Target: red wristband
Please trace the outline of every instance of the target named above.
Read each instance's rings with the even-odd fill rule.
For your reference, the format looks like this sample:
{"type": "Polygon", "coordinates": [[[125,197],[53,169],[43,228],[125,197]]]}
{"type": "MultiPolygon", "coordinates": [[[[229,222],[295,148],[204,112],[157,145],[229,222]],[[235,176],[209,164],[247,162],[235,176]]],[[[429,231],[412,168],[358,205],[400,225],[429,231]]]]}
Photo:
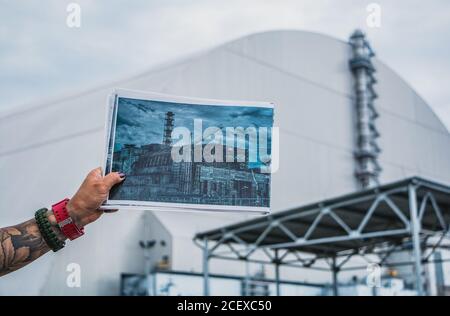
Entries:
{"type": "Polygon", "coordinates": [[[77,226],[74,221],[70,216],[67,210],[67,203],[70,201],[67,198],[63,200],[53,205],[52,204],[52,209],[55,216],[57,222],[62,232],[65,236],[71,240],[73,240],[83,235],[84,235],[84,229],[77,226]]]}

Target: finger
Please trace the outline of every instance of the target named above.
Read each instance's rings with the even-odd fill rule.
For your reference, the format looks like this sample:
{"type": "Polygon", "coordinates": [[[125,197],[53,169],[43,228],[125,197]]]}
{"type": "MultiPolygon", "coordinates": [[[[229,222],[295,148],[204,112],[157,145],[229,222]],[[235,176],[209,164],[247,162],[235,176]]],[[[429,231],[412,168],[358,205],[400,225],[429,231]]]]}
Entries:
{"type": "Polygon", "coordinates": [[[109,191],[114,185],[119,183],[123,181],[125,179],[125,175],[123,173],[113,172],[111,173],[110,173],[103,178],[104,183],[107,187],[109,191]]]}

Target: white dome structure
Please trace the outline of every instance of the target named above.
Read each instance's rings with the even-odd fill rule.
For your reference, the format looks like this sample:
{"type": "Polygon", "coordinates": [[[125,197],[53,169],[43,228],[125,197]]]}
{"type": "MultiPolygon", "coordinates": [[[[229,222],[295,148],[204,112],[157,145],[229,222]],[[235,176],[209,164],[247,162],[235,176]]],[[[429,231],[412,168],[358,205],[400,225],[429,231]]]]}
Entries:
{"type": "MultiPolygon", "coordinates": [[[[359,184],[355,174],[355,81],[348,63],[353,54],[349,43],[316,33],[297,31],[272,31],[247,36],[175,63],[148,71],[132,78],[56,100],[20,108],[0,114],[0,166],[2,174],[0,181],[0,226],[12,225],[32,217],[36,209],[72,195],[88,171],[102,164],[106,99],[113,88],[124,88],[203,98],[266,101],[275,102],[275,126],[280,127],[280,166],[272,181],[272,211],[276,212],[323,199],[359,190],[359,184]]],[[[55,254],[48,254],[22,269],[1,278],[0,294],[95,295],[118,295],[120,285],[120,272],[142,273],[144,269],[143,253],[138,244],[139,240],[153,238],[166,241],[167,247],[154,251],[155,261],[165,254],[169,257],[171,269],[201,272],[201,252],[192,241],[194,233],[249,218],[239,214],[152,212],[120,211],[89,226],[84,237],[69,243],[65,249],[55,254]],[[70,263],[78,263],[81,268],[81,287],[73,288],[66,286],[67,268],[70,263]],[[143,231],[147,220],[149,231],[143,231]]],[[[412,176],[419,176],[450,184],[450,134],[423,99],[400,77],[386,65],[374,58],[377,82],[375,89],[378,95],[375,105],[379,117],[375,120],[380,137],[376,141],[381,150],[377,162],[382,169],[378,179],[381,184],[412,176]]],[[[209,269],[231,274],[240,274],[243,268],[237,264],[214,262],[209,269]]]]}

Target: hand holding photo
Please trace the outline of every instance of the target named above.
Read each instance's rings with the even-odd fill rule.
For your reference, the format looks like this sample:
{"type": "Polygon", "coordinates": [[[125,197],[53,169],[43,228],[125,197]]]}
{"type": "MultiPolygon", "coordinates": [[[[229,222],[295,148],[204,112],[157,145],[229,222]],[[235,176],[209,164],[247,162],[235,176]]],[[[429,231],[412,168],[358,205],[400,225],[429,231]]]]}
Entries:
{"type": "Polygon", "coordinates": [[[126,180],[112,190],[104,207],[166,210],[173,209],[229,211],[242,211],[268,213],[270,209],[271,157],[272,150],[273,104],[260,102],[224,101],[186,98],[124,90],[116,90],[111,100],[107,125],[107,151],[104,171],[107,173],[116,171],[126,173],[126,180]]]}

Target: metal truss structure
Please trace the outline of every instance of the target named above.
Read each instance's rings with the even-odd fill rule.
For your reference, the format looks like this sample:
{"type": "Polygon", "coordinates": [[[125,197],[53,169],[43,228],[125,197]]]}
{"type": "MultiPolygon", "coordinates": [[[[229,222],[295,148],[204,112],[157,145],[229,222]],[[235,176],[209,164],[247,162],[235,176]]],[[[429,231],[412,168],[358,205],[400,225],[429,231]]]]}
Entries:
{"type": "Polygon", "coordinates": [[[194,240],[203,250],[204,295],[209,295],[209,260],[213,258],[229,260],[236,260],[275,265],[276,294],[280,295],[280,266],[287,266],[320,270],[331,272],[333,277],[333,293],[338,296],[338,273],[345,270],[366,269],[368,265],[362,266],[350,266],[351,258],[359,257],[370,263],[376,263],[382,266],[414,265],[415,275],[415,286],[419,295],[425,295],[423,264],[434,262],[431,258],[433,253],[443,245],[443,241],[449,237],[450,215],[450,187],[417,177],[413,177],[397,182],[289,210],[200,233],[195,236],[194,240]],[[392,253],[411,250],[413,261],[392,263],[386,261],[392,253]]]}

